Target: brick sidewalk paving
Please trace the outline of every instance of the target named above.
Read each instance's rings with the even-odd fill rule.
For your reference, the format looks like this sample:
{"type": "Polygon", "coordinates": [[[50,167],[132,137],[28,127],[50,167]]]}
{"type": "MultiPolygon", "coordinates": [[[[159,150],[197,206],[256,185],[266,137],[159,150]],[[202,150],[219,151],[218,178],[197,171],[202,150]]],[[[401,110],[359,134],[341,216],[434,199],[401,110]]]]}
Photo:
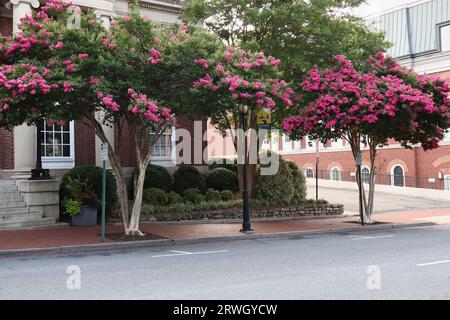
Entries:
{"type": "MultiPolygon", "coordinates": [[[[83,228],[75,227],[66,228],[23,230],[8,230],[0,231],[0,250],[59,247],[94,244],[98,244],[100,240],[100,226],[83,228]]],[[[243,235],[239,232],[240,223],[151,223],[141,225],[141,229],[144,233],[156,235],[163,238],[175,240],[217,237],[230,237],[243,235]]],[[[252,224],[256,234],[268,234],[288,232],[295,232],[338,229],[343,228],[361,229],[360,225],[355,223],[359,217],[352,217],[313,219],[307,219],[272,221],[259,221],[252,224]]],[[[436,209],[387,213],[379,214],[375,217],[378,222],[400,225],[405,225],[431,221],[437,223],[450,223],[450,208],[445,209],[436,209]]],[[[106,233],[121,233],[124,229],[119,225],[107,225],[106,233]]],[[[106,243],[114,243],[107,238],[106,243]]],[[[366,226],[367,230],[374,226],[366,226]]]]}

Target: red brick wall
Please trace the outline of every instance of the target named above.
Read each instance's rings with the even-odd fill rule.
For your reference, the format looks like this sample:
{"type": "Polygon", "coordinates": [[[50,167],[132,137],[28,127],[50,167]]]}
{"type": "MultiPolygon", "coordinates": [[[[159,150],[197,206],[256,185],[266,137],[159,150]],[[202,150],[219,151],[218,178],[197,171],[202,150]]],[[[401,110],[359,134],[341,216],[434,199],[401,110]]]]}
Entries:
{"type": "Polygon", "coordinates": [[[82,123],[75,123],[75,166],[84,165],[96,165],[95,152],[95,136],[94,132],[82,123]]]}
{"type": "Polygon", "coordinates": [[[0,31],[1,35],[6,36],[8,36],[12,34],[13,29],[13,25],[12,18],[8,17],[0,17],[0,31]]]}
{"type": "Polygon", "coordinates": [[[119,146],[119,152],[121,164],[124,167],[136,167],[136,152],[135,145],[133,142],[132,135],[128,126],[127,126],[125,122],[120,131],[116,125],[114,131],[115,142],[115,146],[119,146]]]}
{"type": "Polygon", "coordinates": [[[14,135],[13,131],[8,131],[4,129],[0,128],[0,170],[3,169],[14,169],[14,135]]]}
{"type": "MultiPolygon", "coordinates": [[[[8,131],[4,129],[0,128],[0,169],[14,169],[14,136],[13,131],[8,131]]],[[[12,18],[4,17],[0,17],[0,35],[7,36],[12,34],[12,18]]]]}

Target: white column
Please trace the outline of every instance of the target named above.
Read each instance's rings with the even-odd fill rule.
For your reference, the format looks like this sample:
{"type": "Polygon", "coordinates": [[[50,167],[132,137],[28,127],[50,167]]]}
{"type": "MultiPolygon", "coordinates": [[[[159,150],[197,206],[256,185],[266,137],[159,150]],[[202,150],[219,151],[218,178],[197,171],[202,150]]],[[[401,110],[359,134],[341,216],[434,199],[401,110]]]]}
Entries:
{"type": "MultiPolygon", "coordinates": [[[[103,130],[111,145],[114,149],[114,126],[112,127],[102,125],[103,130]]],[[[96,160],[96,165],[98,166],[102,166],[101,155],[101,143],[100,139],[96,136],[95,138],[96,160]]],[[[106,29],[109,29],[111,26],[111,19],[109,15],[106,15],[101,12],[97,12],[97,17],[101,22],[106,29]]],[[[98,119],[102,119],[103,117],[103,112],[96,112],[96,118],[98,119]]],[[[109,161],[107,163],[107,168],[111,168],[109,161]]]]}
{"type": "MultiPolygon", "coordinates": [[[[22,125],[14,128],[14,152],[15,170],[18,171],[29,170],[35,166],[36,160],[36,127],[33,126],[22,125]]],[[[37,8],[39,7],[39,0],[11,0],[9,4],[13,11],[13,32],[16,33],[20,31],[19,27],[20,19],[26,16],[32,14],[32,7],[37,8]]]]}

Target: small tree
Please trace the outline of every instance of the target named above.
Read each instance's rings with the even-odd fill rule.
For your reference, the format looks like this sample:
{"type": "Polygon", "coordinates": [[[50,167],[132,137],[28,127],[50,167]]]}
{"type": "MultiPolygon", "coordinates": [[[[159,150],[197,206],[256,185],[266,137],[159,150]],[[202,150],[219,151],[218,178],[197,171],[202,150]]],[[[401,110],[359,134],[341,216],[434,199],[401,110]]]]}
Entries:
{"type": "MultiPolygon", "coordinates": [[[[237,106],[244,104],[249,107],[249,114],[247,128],[257,129],[257,113],[263,108],[271,110],[283,107],[292,107],[299,97],[282,78],[282,74],[278,69],[280,60],[260,52],[256,53],[239,49],[228,47],[223,55],[217,56],[212,59],[196,59],[195,61],[203,71],[205,75],[193,83],[193,96],[199,103],[202,109],[196,111],[211,117],[212,121],[221,131],[230,130],[235,147],[237,151],[237,137],[233,133],[233,129],[242,128],[240,113],[237,106]]],[[[253,181],[256,170],[256,166],[252,163],[251,170],[251,181],[253,181]]],[[[253,184],[250,182],[250,192],[253,184]]],[[[244,176],[241,171],[240,177],[244,176]]]]}
{"type": "Polygon", "coordinates": [[[72,5],[61,0],[52,0],[42,7],[40,11],[21,20],[21,33],[12,37],[0,39],[0,100],[0,126],[12,128],[23,123],[34,124],[45,119],[82,121],[93,130],[102,142],[109,145],[109,159],[116,177],[124,227],[126,234],[142,234],[139,229],[143,187],[146,169],[150,161],[152,146],[169,125],[173,124],[173,116],[169,107],[176,107],[178,97],[188,94],[192,83],[199,75],[197,65],[192,62],[192,53],[196,52],[204,55],[217,49],[219,44],[209,35],[202,33],[187,34],[187,27],[161,30],[148,20],[140,17],[136,7],[132,8],[132,14],[114,21],[110,30],[106,30],[96,19],[92,10],[84,14],[72,5]],[[112,148],[102,126],[117,126],[119,134],[125,125],[131,131],[137,159],[135,191],[136,195],[130,217],[127,190],[120,158],[120,144],[112,148]],[[155,133],[150,139],[149,129],[155,133]]]}
{"type": "MultiPolygon", "coordinates": [[[[438,143],[450,125],[450,100],[448,96],[449,89],[444,80],[424,75],[418,75],[402,67],[392,58],[379,53],[376,57],[371,57],[359,72],[353,67],[352,63],[342,56],[334,57],[334,68],[322,70],[315,67],[311,70],[303,84],[302,104],[304,108],[286,110],[291,116],[284,119],[282,126],[292,136],[298,138],[307,136],[311,139],[318,139],[323,143],[343,137],[349,142],[354,158],[361,152],[361,145],[368,146],[370,158],[369,194],[367,198],[364,192],[364,222],[373,222],[372,216],[374,201],[375,180],[377,169],[375,163],[377,148],[387,144],[392,138],[406,148],[410,148],[415,144],[420,144],[426,150],[438,148],[438,143]]],[[[358,187],[363,190],[363,183],[357,179],[358,187]]]]}

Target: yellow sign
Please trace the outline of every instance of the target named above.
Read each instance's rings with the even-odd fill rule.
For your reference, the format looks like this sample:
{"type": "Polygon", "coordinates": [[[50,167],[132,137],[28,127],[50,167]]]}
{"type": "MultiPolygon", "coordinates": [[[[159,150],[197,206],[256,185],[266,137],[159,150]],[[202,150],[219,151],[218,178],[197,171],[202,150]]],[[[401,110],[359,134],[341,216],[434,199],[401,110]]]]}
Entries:
{"type": "Polygon", "coordinates": [[[272,123],[272,119],[271,110],[266,108],[262,108],[257,114],[257,125],[268,125],[272,123]]]}

